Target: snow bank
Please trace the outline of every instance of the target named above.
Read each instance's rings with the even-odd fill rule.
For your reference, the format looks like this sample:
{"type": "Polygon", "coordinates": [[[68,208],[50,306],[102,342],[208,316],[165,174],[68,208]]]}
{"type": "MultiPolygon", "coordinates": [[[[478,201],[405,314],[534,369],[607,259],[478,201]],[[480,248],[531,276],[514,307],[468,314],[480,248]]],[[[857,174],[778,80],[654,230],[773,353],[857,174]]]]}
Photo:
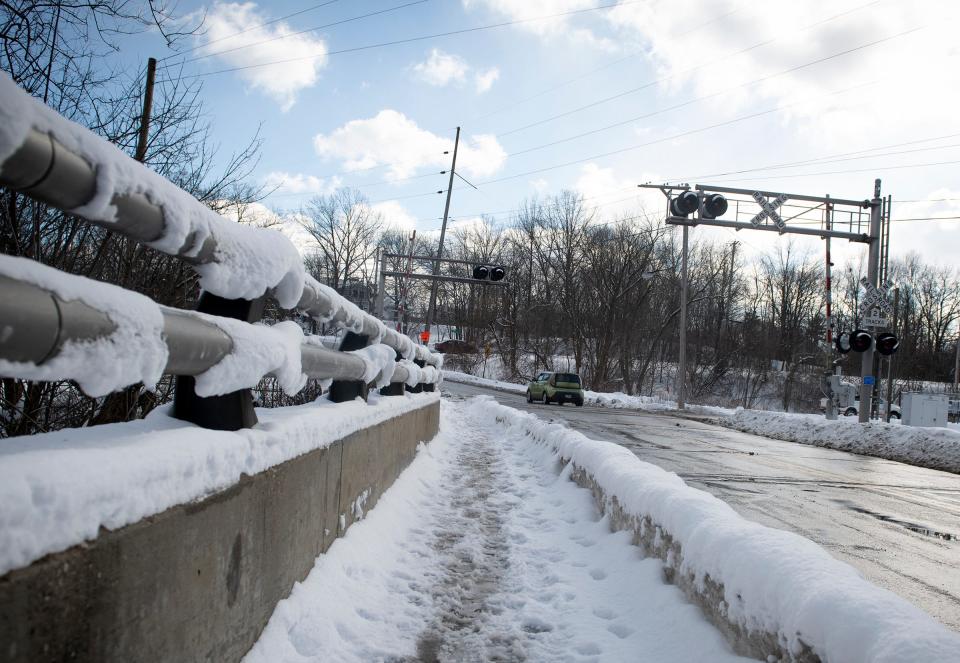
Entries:
{"type": "Polygon", "coordinates": [[[134,160],[116,147],[87,129],[69,121],[19,88],[6,72],[0,72],[0,164],[7,160],[23,143],[32,129],[52,135],[70,151],[94,166],[96,173],[96,190],[93,198],[84,205],[72,211],[89,219],[105,223],[115,223],[117,209],[112,203],[115,196],[141,194],[163,209],[164,231],[161,238],[147,244],[165,253],[176,254],[185,249],[187,255],[197,255],[208,238],[213,237],[216,243],[215,262],[196,266],[203,289],[226,298],[255,299],[272,289],[281,306],[291,309],[301,298],[305,275],[302,258],[294,245],[279,231],[234,223],[222,217],[158,174],[134,160]]]}
{"type": "Polygon", "coordinates": [[[323,400],[301,406],[257,410],[258,427],[234,432],[207,430],[169,417],[169,407],[160,408],[143,420],[0,440],[0,574],[25,566],[43,556],[96,538],[100,527],[115,529],[179,504],[197,500],[235,484],[242,474],[252,475],[304,453],[327,446],[349,434],[437,401],[438,392],[379,398],[371,394],[370,404],[359,401],[336,404],[323,400]]]}
{"type": "Polygon", "coordinates": [[[878,457],[928,468],[960,473],[960,432],[949,428],[925,428],[875,422],[861,424],[851,418],[828,420],[822,415],[810,414],[795,414],[741,409],[719,423],[739,430],[772,438],[878,457]]]}
{"type": "MultiPolygon", "coordinates": [[[[150,390],[158,382],[166,365],[168,351],[162,335],[163,319],[160,307],[147,297],[121,288],[82,277],[67,274],[28,259],[0,255],[0,274],[53,292],[63,301],[80,301],[106,314],[114,326],[113,333],[95,339],[66,342],[57,354],[40,365],[26,362],[13,362],[0,359],[0,374],[36,380],[75,380],[86,394],[97,397],[142,381],[150,390]]],[[[0,71],[0,80],[7,75],[0,71]]]]}
{"type": "Polygon", "coordinates": [[[864,580],[854,568],[831,557],[824,549],[802,537],[747,521],[725,503],[707,493],[687,486],[678,476],[641,460],[619,445],[591,440],[575,431],[480,397],[471,402],[472,413],[498,422],[509,432],[522,432],[535,443],[547,446],[588,475],[598,490],[606,511],[621,510],[636,528],[637,536],[664,551],[663,555],[678,584],[686,581],[695,592],[709,597],[711,588],[722,593],[720,601],[704,608],[751,636],[771,634],[782,651],[796,658],[809,649],[823,660],[849,663],[960,660],[960,637],[899,597],[864,580]]]}
{"type": "Polygon", "coordinates": [[[526,386],[517,384],[484,378],[456,371],[448,370],[442,370],[443,378],[455,382],[469,384],[490,388],[511,393],[525,394],[526,390],[526,386]]]}

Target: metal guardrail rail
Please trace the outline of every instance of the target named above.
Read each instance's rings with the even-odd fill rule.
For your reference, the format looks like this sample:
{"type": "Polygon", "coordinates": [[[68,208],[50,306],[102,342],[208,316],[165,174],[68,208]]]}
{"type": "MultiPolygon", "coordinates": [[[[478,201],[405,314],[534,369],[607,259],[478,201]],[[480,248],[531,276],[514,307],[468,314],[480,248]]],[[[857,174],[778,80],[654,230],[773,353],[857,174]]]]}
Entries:
{"type": "MultiPolygon", "coordinates": [[[[0,185],[179,258],[196,267],[231,260],[230,251],[220,251],[222,238],[229,236],[228,245],[241,244],[246,255],[257,255],[259,233],[269,233],[270,242],[278,242],[275,230],[245,228],[246,235],[236,236],[235,225],[91,132],[63,118],[18,88],[6,74],[0,71],[0,115],[28,124],[0,137],[0,185]],[[112,190],[104,185],[103,172],[125,170],[142,190],[112,190]],[[194,227],[175,248],[168,239],[185,226],[176,214],[202,219],[204,232],[194,227]],[[105,207],[90,204],[109,193],[111,214],[94,211],[105,207]],[[16,144],[3,144],[13,134],[16,144]],[[172,193],[177,204],[168,204],[172,193]]],[[[385,325],[301,271],[292,271],[276,282],[245,283],[246,289],[262,293],[260,300],[232,300],[230,292],[205,283],[198,311],[255,322],[265,298],[281,285],[289,291],[291,278],[301,293],[294,307],[304,314],[348,331],[338,351],[306,342],[301,348],[302,371],[309,377],[335,380],[329,393],[332,400],[343,401],[366,396],[369,385],[362,383],[367,368],[363,358],[347,353],[380,341],[395,351],[397,362],[406,357],[422,367],[433,365],[432,381],[417,384],[412,391],[434,390],[442,358],[385,325]]],[[[41,365],[51,360],[68,341],[91,340],[109,335],[115,327],[108,313],[78,300],[66,300],[48,289],[9,276],[0,276],[0,317],[6,328],[0,339],[0,360],[41,365]]],[[[233,429],[255,424],[249,390],[206,399],[194,394],[192,378],[203,373],[234,351],[234,341],[222,328],[187,312],[163,307],[163,338],[169,352],[165,373],[179,376],[175,400],[174,414],[208,427],[233,429]]],[[[384,394],[402,394],[411,372],[399,363],[384,394]]],[[[290,241],[283,237],[284,250],[297,252],[290,241]]],[[[8,369],[3,372],[9,377],[23,377],[8,369]]],[[[262,276],[255,273],[246,277],[255,280],[262,276]]]]}

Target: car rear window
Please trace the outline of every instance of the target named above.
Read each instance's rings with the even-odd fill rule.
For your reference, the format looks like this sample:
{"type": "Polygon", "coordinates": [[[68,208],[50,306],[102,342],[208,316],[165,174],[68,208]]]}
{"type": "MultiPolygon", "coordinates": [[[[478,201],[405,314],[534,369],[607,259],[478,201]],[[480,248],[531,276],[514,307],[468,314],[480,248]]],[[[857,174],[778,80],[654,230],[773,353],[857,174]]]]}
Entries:
{"type": "Polygon", "coordinates": [[[561,373],[556,373],[556,382],[580,384],[580,378],[577,374],[561,373]]]}

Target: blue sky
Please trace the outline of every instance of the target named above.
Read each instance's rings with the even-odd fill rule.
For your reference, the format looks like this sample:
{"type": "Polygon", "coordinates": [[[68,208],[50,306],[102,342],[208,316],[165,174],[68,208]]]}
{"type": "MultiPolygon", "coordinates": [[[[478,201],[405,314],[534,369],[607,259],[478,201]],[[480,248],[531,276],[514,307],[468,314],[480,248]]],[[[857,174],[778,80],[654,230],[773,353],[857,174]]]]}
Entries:
{"type": "MultiPolygon", "coordinates": [[[[167,65],[206,55],[183,65],[186,74],[199,75],[215,138],[226,152],[240,147],[262,124],[263,156],[255,177],[281,187],[264,203],[275,210],[295,210],[313,195],[337,185],[360,187],[392,223],[424,232],[439,227],[445,188],[448,150],[457,124],[463,127],[459,171],[480,189],[457,181],[450,215],[460,221],[516,208],[524,198],[575,188],[606,218],[636,212],[639,205],[659,214],[662,195],[635,190],[636,183],[666,179],[860,199],[870,195],[875,176],[894,197],[894,218],[960,216],[960,145],[958,45],[951,28],[960,18],[960,9],[950,0],[853,0],[757,3],[740,0],[623,1],[615,8],[595,9],[612,2],[599,0],[341,0],[317,8],[318,2],[182,4],[181,10],[206,12],[206,35],[186,45],[197,50],[175,55],[159,40],[143,39],[123,54],[133,61],[156,55],[167,65]],[[585,9],[594,10],[491,29],[337,54],[337,50],[585,9]],[[279,60],[292,62],[223,73],[212,72],[279,60]],[[382,10],[390,11],[334,26],[328,24],[382,10]],[[296,17],[261,25],[300,10],[296,17]],[[786,168],[769,166],[814,160],[786,168]]],[[[941,263],[960,255],[960,223],[952,220],[894,223],[894,252],[916,250],[941,263]]],[[[734,237],[761,251],[780,240],[762,233],[739,233],[734,237]]],[[[733,231],[697,229],[699,235],[734,240],[733,231]]],[[[860,245],[841,249],[856,257],[860,245]]]]}

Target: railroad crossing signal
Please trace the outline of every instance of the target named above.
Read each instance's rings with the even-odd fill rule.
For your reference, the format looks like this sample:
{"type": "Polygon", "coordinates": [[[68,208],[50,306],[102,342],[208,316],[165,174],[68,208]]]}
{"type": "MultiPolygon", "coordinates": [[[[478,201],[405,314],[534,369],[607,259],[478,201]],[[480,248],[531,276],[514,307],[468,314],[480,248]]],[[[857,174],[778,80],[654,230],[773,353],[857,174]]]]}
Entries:
{"type": "Polygon", "coordinates": [[[770,202],[760,191],[755,191],[751,194],[753,198],[763,210],[751,219],[751,223],[755,226],[759,226],[765,218],[770,218],[779,229],[783,230],[786,225],[784,221],[777,212],[777,208],[784,204],[790,198],[785,194],[781,193],[770,202]]]}

